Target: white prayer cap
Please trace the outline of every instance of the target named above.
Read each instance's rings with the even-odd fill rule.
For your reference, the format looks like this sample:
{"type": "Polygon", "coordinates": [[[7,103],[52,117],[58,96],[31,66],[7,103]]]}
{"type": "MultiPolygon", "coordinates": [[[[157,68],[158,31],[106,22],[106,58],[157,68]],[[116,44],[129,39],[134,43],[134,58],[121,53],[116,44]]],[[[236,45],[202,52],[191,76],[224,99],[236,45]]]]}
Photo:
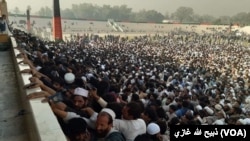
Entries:
{"type": "Polygon", "coordinates": [[[147,127],[147,129],[146,129],[148,134],[153,135],[154,135],[160,132],[160,128],[158,124],[154,123],[150,123],[147,127]]]}
{"type": "Polygon", "coordinates": [[[204,110],[210,115],[213,115],[214,111],[210,108],[207,106],[205,108],[204,106],[204,110]]]}
{"type": "Polygon", "coordinates": [[[242,125],[246,125],[246,121],[243,119],[239,119],[236,121],[242,125]]]}
{"type": "Polygon", "coordinates": [[[227,103],[226,106],[227,106],[231,109],[232,108],[232,104],[231,103],[227,103]]]}
{"type": "Polygon", "coordinates": [[[86,82],[87,80],[88,79],[84,76],[82,76],[81,79],[86,82]]]}
{"type": "Polygon", "coordinates": [[[202,106],[200,105],[198,105],[194,108],[198,111],[202,110],[202,106]]]}
{"type": "Polygon", "coordinates": [[[88,96],[88,90],[87,90],[79,87],[74,90],[74,95],[77,95],[82,96],[87,98],[88,96]]]}
{"type": "Polygon", "coordinates": [[[215,125],[224,125],[224,122],[221,120],[217,120],[212,124],[215,125]]]}
{"type": "Polygon", "coordinates": [[[67,73],[64,75],[64,79],[67,84],[70,84],[74,82],[75,80],[75,75],[72,73],[67,73]]]}
{"type": "Polygon", "coordinates": [[[246,125],[250,125],[250,118],[245,118],[244,120],[246,124],[246,125]]]}
{"type": "Polygon", "coordinates": [[[109,114],[112,118],[114,121],[116,117],[116,115],[115,113],[112,109],[108,108],[104,108],[100,111],[103,112],[105,112],[109,114]]]}
{"type": "Polygon", "coordinates": [[[215,107],[215,109],[219,111],[222,110],[222,106],[220,104],[216,104],[215,107]]]}
{"type": "Polygon", "coordinates": [[[220,95],[225,97],[225,94],[223,93],[220,95]]]}
{"type": "Polygon", "coordinates": [[[246,104],[250,104],[250,98],[247,98],[245,101],[246,104]]]}

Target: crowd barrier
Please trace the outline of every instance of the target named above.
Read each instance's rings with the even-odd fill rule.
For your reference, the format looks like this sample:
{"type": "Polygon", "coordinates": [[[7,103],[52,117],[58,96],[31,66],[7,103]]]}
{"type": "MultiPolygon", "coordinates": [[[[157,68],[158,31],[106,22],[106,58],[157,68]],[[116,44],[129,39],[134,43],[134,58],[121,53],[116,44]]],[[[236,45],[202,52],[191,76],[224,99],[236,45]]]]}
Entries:
{"type": "Polygon", "coordinates": [[[16,56],[21,53],[20,52],[17,47],[17,43],[15,38],[10,35],[11,49],[12,54],[17,76],[18,85],[20,86],[20,92],[22,99],[24,108],[30,113],[26,116],[26,124],[28,129],[30,140],[31,141],[67,141],[67,139],[64,134],[58,122],[56,117],[52,111],[49,104],[47,103],[43,103],[40,101],[44,98],[40,98],[28,100],[26,97],[31,93],[41,91],[41,88],[37,88],[27,89],[23,87],[31,82],[30,81],[29,78],[33,76],[32,75],[28,73],[21,73],[19,72],[25,69],[30,69],[29,65],[28,64],[18,63],[24,59],[16,56]]]}

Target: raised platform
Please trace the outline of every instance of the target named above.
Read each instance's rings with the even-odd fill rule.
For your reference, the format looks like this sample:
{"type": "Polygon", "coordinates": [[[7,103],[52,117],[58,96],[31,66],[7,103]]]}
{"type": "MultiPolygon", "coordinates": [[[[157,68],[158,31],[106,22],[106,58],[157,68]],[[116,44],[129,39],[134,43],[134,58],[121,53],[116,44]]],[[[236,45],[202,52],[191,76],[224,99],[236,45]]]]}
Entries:
{"type": "Polygon", "coordinates": [[[14,66],[13,59],[11,54],[11,50],[7,50],[9,51],[0,51],[0,79],[1,77],[0,86],[0,112],[1,110],[0,119],[0,141],[30,141],[29,138],[28,131],[28,127],[26,124],[26,119],[28,115],[29,117],[30,112],[22,105],[21,94],[19,90],[19,84],[18,86],[16,71],[14,66]]]}
{"type": "Polygon", "coordinates": [[[31,93],[37,91],[41,91],[41,88],[29,89],[24,89],[23,86],[31,82],[29,80],[32,74],[21,74],[20,72],[21,70],[29,68],[29,66],[25,64],[19,64],[18,62],[22,61],[22,58],[18,58],[15,56],[21,52],[17,48],[17,44],[15,38],[8,36],[2,35],[0,39],[9,49],[5,51],[0,51],[0,79],[1,77],[0,86],[0,108],[1,112],[0,117],[0,141],[67,141],[67,140],[57,120],[48,103],[42,103],[40,99],[28,100],[26,96],[31,93]]]}
{"type": "Polygon", "coordinates": [[[28,126],[29,140],[32,141],[65,141],[67,140],[58,122],[56,117],[52,111],[49,104],[47,103],[43,103],[41,102],[42,98],[28,100],[26,96],[33,92],[41,91],[41,89],[39,88],[27,89],[23,89],[24,85],[26,85],[30,83],[30,82],[29,78],[33,76],[32,75],[28,73],[20,73],[22,70],[31,68],[26,64],[20,63],[18,63],[24,59],[22,58],[18,58],[16,57],[20,52],[17,47],[17,43],[15,39],[16,38],[10,37],[12,46],[11,48],[15,69],[16,67],[18,85],[19,85],[21,89],[20,90],[21,100],[24,106],[24,107],[29,113],[26,119],[26,126],[28,126]]]}

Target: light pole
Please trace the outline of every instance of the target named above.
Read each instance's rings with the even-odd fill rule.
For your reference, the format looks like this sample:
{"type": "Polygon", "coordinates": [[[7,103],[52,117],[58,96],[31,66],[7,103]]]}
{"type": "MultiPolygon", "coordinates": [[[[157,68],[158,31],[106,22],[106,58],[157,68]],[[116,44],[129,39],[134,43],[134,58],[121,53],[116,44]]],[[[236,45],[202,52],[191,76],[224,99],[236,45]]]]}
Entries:
{"type": "Polygon", "coordinates": [[[27,24],[26,22],[27,26],[27,32],[30,33],[31,32],[31,28],[30,17],[30,11],[31,9],[29,5],[27,8],[26,15],[27,13],[27,24]]]}
{"type": "Polygon", "coordinates": [[[59,0],[53,0],[53,36],[55,41],[61,41],[62,39],[62,30],[61,21],[60,8],[60,4],[59,0]]]}

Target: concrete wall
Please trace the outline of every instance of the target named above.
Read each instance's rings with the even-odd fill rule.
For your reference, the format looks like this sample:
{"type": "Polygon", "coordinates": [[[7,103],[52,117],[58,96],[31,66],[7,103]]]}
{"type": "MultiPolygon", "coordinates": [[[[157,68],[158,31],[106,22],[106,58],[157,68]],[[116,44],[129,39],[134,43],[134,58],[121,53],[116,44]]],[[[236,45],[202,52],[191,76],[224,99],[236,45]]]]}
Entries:
{"type": "Polygon", "coordinates": [[[24,85],[31,83],[29,79],[32,75],[28,73],[20,73],[22,70],[31,68],[26,64],[20,63],[18,63],[24,59],[22,58],[17,58],[17,56],[20,52],[17,46],[17,43],[14,37],[10,37],[11,43],[11,47],[13,58],[14,63],[17,73],[18,82],[20,87],[20,92],[22,99],[25,103],[23,103],[26,109],[32,113],[27,117],[26,121],[29,131],[30,141],[67,141],[67,140],[57,120],[48,103],[43,103],[41,102],[42,98],[33,99],[31,100],[27,100],[26,96],[33,92],[37,92],[42,90],[39,88],[27,89],[23,89],[24,85]]]}

